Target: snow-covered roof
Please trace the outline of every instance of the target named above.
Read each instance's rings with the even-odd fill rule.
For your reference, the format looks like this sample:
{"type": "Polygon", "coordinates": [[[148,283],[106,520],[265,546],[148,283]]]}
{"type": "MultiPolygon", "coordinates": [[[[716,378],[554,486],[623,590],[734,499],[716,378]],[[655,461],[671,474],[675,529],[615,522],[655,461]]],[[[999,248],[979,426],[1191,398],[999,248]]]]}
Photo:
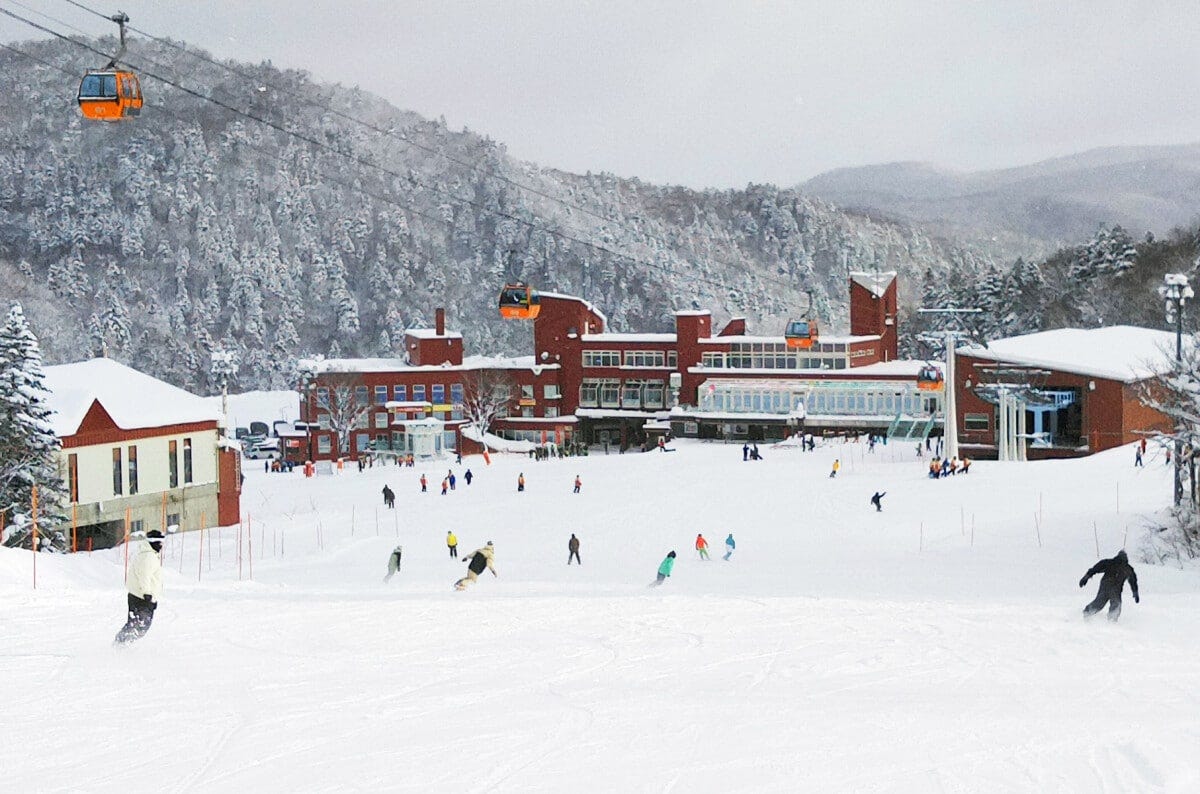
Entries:
{"type": "Polygon", "coordinates": [[[582,303],[588,310],[596,315],[607,325],[608,321],[606,315],[591,302],[579,297],[560,293],[549,292],[538,290],[539,297],[553,298],[576,301],[582,303]]]}
{"type": "Polygon", "coordinates": [[[983,358],[991,358],[1008,363],[1049,369],[1129,383],[1149,378],[1171,369],[1176,337],[1173,332],[1129,326],[1110,326],[1096,329],[1058,329],[992,341],[985,346],[970,345],[957,348],[958,353],[983,358]]]}
{"type": "Polygon", "coordinates": [[[513,357],[493,357],[476,355],[464,357],[462,365],[450,365],[446,364],[414,366],[409,364],[402,358],[355,358],[323,359],[312,363],[317,374],[334,373],[434,372],[449,370],[457,371],[487,369],[528,369],[538,372],[542,368],[558,368],[557,364],[537,364],[534,356],[530,355],[513,357]]]}
{"type": "Polygon", "coordinates": [[[436,329],[422,328],[417,328],[413,329],[405,329],[404,334],[419,339],[463,339],[462,334],[458,332],[449,332],[437,333],[436,329]]]}
{"type": "Polygon", "coordinates": [[[850,277],[853,282],[872,292],[875,297],[882,297],[897,275],[896,271],[882,271],[877,273],[873,272],[850,272],[850,277]]]}
{"type": "Polygon", "coordinates": [[[676,342],[676,333],[614,333],[584,334],[580,339],[585,343],[618,342],[627,343],[648,342],[646,343],[676,342]]]}
{"type": "Polygon", "coordinates": [[[674,312],[674,316],[711,316],[711,310],[679,310],[674,312]]]}
{"type": "Polygon", "coordinates": [[[54,411],[51,421],[55,434],[61,437],[75,434],[93,402],[98,401],[120,429],[132,430],[202,422],[217,422],[221,417],[220,410],[205,399],[108,358],[95,358],[88,361],[45,367],[45,384],[50,393],[49,404],[54,411]]]}
{"type": "Polygon", "coordinates": [[[727,368],[696,366],[688,367],[688,373],[705,374],[724,382],[736,378],[743,378],[749,375],[771,375],[776,380],[791,378],[800,379],[810,379],[820,374],[822,380],[842,379],[852,381],[873,378],[887,379],[908,378],[915,378],[926,362],[922,361],[898,360],[840,369],[814,368],[801,369],[727,368]]]}
{"type": "MultiPolygon", "coordinates": [[[[702,344],[747,343],[760,343],[783,344],[787,341],[785,336],[779,336],[729,335],[705,338],[698,341],[702,344]]],[[[880,340],[880,335],[834,336],[822,334],[817,341],[820,344],[840,343],[844,344],[870,342],[880,340]]],[[[798,351],[796,352],[814,352],[816,351],[798,351]]]]}

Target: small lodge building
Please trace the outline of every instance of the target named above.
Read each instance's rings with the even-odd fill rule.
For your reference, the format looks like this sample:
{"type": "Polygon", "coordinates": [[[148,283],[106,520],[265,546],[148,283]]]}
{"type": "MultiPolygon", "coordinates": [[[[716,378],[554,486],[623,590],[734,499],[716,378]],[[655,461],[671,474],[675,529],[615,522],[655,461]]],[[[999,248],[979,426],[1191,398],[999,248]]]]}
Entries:
{"type": "Polygon", "coordinates": [[[1157,377],[1171,370],[1176,336],[1171,332],[1127,326],[1112,326],[1093,329],[1057,329],[992,341],[985,345],[968,345],[957,348],[955,370],[959,447],[963,454],[973,458],[997,458],[1000,421],[997,395],[1003,391],[1018,399],[1017,410],[1024,413],[1023,450],[1027,459],[1081,457],[1140,440],[1156,432],[1170,432],[1171,419],[1146,404],[1147,392],[1157,377]]]}
{"type": "Polygon", "coordinates": [[[69,494],[68,509],[74,531],[74,544],[77,549],[110,547],[124,539],[127,518],[130,532],[176,526],[183,531],[238,523],[240,516],[240,457],[234,445],[221,442],[220,413],[210,401],[104,357],[44,368],[54,431],[60,440],[59,469],[69,494]]]}

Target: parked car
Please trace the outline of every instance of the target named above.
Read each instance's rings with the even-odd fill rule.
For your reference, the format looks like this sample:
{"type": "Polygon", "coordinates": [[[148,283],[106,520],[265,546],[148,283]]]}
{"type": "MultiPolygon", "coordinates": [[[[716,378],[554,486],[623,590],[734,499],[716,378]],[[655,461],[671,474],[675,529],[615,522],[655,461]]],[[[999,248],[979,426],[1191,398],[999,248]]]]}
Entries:
{"type": "Polygon", "coordinates": [[[247,445],[243,454],[247,459],[274,459],[280,457],[280,452],[279,439],[262,439],[256,443],[247,445]]]}

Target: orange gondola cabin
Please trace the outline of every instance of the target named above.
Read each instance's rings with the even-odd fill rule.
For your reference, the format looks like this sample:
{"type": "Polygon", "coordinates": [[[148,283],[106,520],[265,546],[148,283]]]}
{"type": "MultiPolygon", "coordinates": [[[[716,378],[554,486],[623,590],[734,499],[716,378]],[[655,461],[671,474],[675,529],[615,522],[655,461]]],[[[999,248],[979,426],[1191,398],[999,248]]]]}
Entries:
{"type": "Polygon", "coordinates": [[[88,71],[81,80],[78,95],[78,102],[83,116],[89,119],[114,122],[139,115],[143,104],[143,99],[138,78],[133,72],[116,70],[88,71]]]}
{"type": "Polygon", "coordinates": [[[521,284],[507,284],[501,291],[499,299],[499,308],[501,316],[506,319],[536,319],[540,311],[540,300],[538,292],[527,285],[521,284]]]}
{"type": "Polygon", "coordinates": [[[924,391],[937,391],[942,389],[944,384],[942,372],[939,368],[931,365],[928,365],[921,368],[918,373],[917,382],[918,389],[924,391]]]}
{"type": "Polygon", "coordinates": [[[817,340],[819,336],[818,326],[816,320],[792,320],[786,325],[785,336],[786,343],[789,348],[810,349],[817,340]]]}

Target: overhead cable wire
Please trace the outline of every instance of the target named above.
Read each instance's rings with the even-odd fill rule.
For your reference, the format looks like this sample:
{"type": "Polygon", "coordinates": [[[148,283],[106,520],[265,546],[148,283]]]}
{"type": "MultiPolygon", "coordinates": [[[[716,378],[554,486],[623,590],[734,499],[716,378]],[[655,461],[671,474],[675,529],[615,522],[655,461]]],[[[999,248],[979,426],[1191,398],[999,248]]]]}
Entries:
{"type": "MultiPolygon", "coordinates": [[[[372,169],[443,195],[454,201],[471,206],[489,215],[510,220],[535,232],[540,232],[584,247],[597,253],[604,254],[676,277],[706,284],[720,290],[728,290],[735,287],[729,283],[716,281],[697,274],[683,274],[672,268],[586,240],[500,210],[491,209],[473,200],[459,196],[450,191],[425,183],[409,174],[404,174],[295,130],[219,99],[183,85],[179,82],[142,68],[126,58],[121,61],[139,74],[172,87],[197,99],[208,102],[235,114],[307,143],[316,148],[343,158],[367,169],[372,169]]],[[[104,57],[110,57],[108,53],[1,7],[0,13],[80,48],[104,57]]],[[[769,281],[791,289],[796,287],[761,275],[763,281],[769,281]]],[[[418,215],[424,215],[411,207],[394,201],[388,201],[418,215]]]]}

